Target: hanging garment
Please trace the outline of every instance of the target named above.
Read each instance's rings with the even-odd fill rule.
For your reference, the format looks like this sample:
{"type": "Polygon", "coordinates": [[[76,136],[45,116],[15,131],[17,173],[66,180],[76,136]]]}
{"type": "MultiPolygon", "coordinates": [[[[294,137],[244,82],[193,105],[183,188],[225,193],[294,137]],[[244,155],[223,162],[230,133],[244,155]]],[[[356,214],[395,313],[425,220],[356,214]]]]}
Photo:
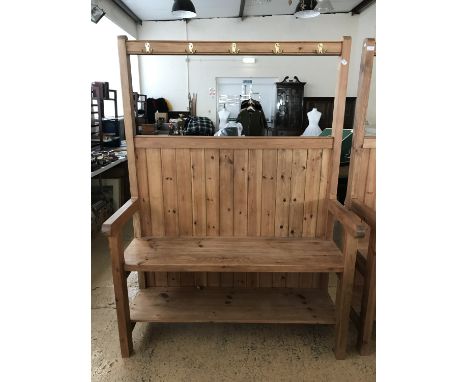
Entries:
{"type": "Polygon", "coordinates": [[[263,136],[264,132],[267,127],[266,120],[263,111],[257,110],[253,110],[243,109],[239,114],[236,121],[241,123],[243,127],[243,131],[246,136],[263,136]]]}
{"type": "Polygon", "coordinates": [[[155,123],[155,113],[158,112],[163,113],[167,113],[169,110],[166,100],[163,98],[153,99],[155,98],[148,98],[147,101],[147,113],[146,117],[149,124],[151,123],[155,123]]]}

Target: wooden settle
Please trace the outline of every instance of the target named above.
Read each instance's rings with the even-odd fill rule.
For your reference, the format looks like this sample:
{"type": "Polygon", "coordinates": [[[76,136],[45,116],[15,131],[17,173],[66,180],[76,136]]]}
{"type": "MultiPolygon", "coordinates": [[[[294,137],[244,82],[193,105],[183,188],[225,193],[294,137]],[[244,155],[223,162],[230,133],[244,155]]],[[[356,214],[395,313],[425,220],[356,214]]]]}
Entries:
{"type": "Polygon", "coordinates": [[[364,40],[362,49],[361,62],[355,113],[353,141],[346,200],[345,204],[369,226],[369,233],[366,239],[360,243],[357,252],[356,268],[360,276],[355,283],[355,294],[359,300],[352,310],[352,316],[358,328],[358,347],[361,355],[369,355],[371,351],[371,342],[376,306],[376,219],[375,215],[376,205],[376,136],[370,137],[365,135],[365,124],[376,48],[375,39],[368,38],[364,40]],[[357,283],[362,276],[363,284],[357,283]]]}
{"type": "Polygon", "coordinates": [[[123,277],[114,277],[115,296],[128,305],[117,304],[122,357],[127,357],[132,350],[130,325],[139,321],[164,322],[202,322],[317,323],[336,324],[335,356],[338,360],[345,357],[355,259],[355,247],[365,228],[354,214],[336,202],[336,193],[351,42],[348,36],[337,42],[238,42],[235,49],[233,42],[130,41],[124,36],[119,36],[119,48],[132,200],[114,215],[104,226],[112,246],[121,239],[118,232],[129,217],[134,216],[135,238],[124,252],[121,246],[112,251],[113,266],[118,272],[139,271],[140,291],[131,303],[121,298],[127,292],[123,277]],[[130,102],[132,93],[129,54],[163,54],[226,55],[235,54],[237,48],[243,54],[266,55],[297,55],[316,56],[331,55],[339,57],[332,137],[223,137],[135,136],[135,124],[130,102]],[[327,235],[327,227],[336,219],[345,226],[346,245],[341,251],[327,235]],[[328,272],[338,272],[342,280],[336,304],[332,304],[328,294],[328,272]]]}

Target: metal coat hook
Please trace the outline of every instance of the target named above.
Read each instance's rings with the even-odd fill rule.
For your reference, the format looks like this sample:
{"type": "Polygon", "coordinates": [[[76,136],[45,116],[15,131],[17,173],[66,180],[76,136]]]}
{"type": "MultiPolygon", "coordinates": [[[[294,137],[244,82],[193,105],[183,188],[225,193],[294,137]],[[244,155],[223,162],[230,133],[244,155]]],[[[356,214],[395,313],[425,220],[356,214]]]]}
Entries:
{"type": "Polygon", "coordinates": [[[324,49],[324,44],[322,43],[318,43],[317,45],[317,49],[314,51],[318,54],[323,54],[327,52],[327,49],[324,49]]]}
{"type": "Polygon", "coordinates": [[[195,50],[194,48],[194,44],[192,43],[188,43],[188,52],[187,49],[185,50],[187,54],[188,53],[193,54],[197,52],[196,48],[195,50]]]}
{"type": "Polygon", "coordinates": [[[142,52],[149,53],[153,53],[153,48],[152,50],[151,46],[149,42],[145,42],[144,47],[145,45],[145,49],[143,50],[142,48],[142,52]]]}
{"type": "Polygon", "coordinates": [[[281,48],[280,43],[275,43],[274,47],[275,49],[271,51],[275,54],[281,54],[285,51],[282,49],[281,48]]]}
{"type": "Polygon", "coordinates": [[[238,49],[237,50],[237,45],[234,41],[231,45],[230,50],[229,48],[229,53],[233,54],[237,54],[241,51],[238,49]]]}

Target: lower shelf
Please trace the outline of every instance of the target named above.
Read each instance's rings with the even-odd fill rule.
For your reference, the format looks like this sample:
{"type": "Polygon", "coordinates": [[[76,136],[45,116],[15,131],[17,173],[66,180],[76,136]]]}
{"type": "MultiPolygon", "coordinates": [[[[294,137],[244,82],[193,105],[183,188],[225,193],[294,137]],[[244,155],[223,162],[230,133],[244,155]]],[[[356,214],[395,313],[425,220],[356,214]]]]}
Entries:
{"type": "Polygon", "coordinates": [[[216,288],[207,289],[164,287],[141,289],[130,304],[130,317],[133,322],[176,322],[180,323],[199,322],[240,323],[285,323],[308,324],[335,324],[335,307],[326,291],[319,289],[263,288],[250,289],[246,288],[216,288]]]}

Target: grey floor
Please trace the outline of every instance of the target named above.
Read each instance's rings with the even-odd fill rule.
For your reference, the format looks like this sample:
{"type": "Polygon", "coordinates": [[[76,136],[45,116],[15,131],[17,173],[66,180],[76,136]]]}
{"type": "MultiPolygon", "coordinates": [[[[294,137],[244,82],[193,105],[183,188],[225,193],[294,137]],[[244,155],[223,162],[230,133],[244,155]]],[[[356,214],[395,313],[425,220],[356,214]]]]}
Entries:
{"type": "MultiPolygon", "coordinates": [[[[336,362],[332,349],[334,335],[332,326],[319,325],[195,324],[157,324],[137,323],[133,332],[134,354],[128,359],[121,359],[118,340],[116,315],[109,255],[105,238],[99,234],[92,242],[92,381],[137,381],[141,382],[160,381],[357,381],[376,381],[375,354],[361,358],[355,349],[356,331],[353,326],[350,331],[347,360],[336,362]]],[[[129,278],[129,295],[137,292],[137,275],[132,273],[129,278]]],[[[129,225],[125,230],[124,240],[129,241],[133,234],[129,225]]],[[[332,296],[336,293],[333,279],[329,290],[332,296]]]]}

